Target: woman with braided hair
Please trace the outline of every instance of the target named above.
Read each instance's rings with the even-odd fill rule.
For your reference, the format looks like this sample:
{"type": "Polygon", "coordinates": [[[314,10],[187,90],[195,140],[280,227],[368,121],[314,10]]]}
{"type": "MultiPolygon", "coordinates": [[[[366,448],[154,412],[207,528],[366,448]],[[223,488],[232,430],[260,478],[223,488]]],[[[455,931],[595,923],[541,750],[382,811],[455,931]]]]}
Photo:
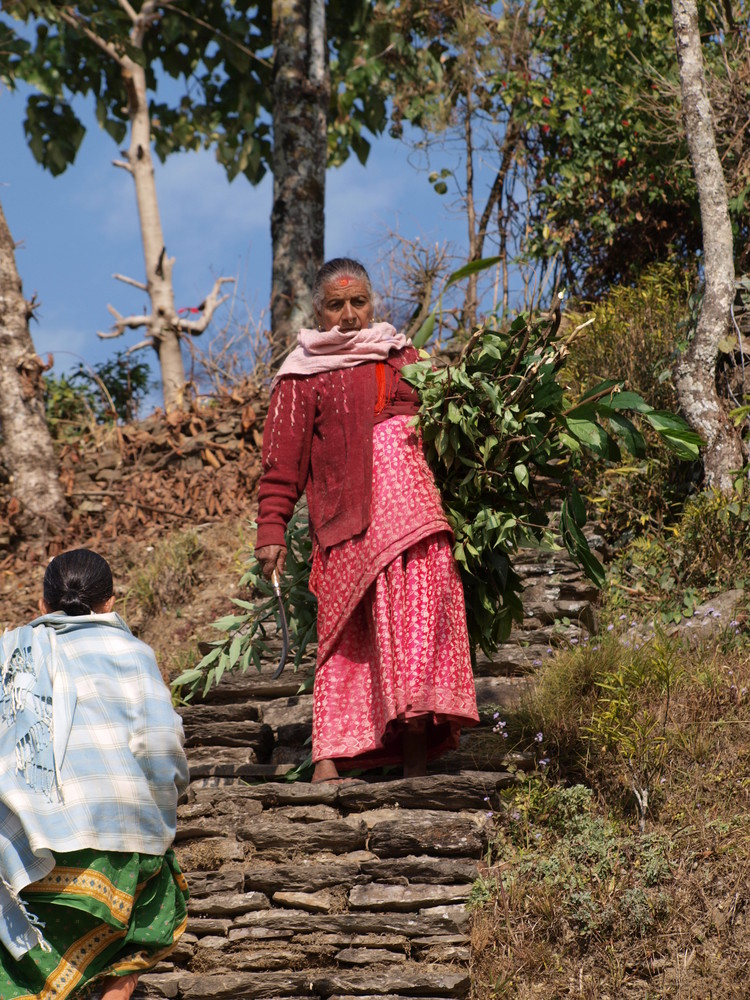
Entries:
{"type": "Polygon", "coordinates": [[[318,329],[301,329],[297,345],[276,374],[264,436],[256,553],[266,577],[283,572],[286,551],[283,534],[297,500],[306,491],[313,547],[310,587],[318,598],[318,655],[313,700],[313,781],[337,781],[340,771],[402,762],[405,776],[426,775],[428,760],[457,744],[461,727],[475,724],[478,719],[460,579],[452,555],[452,537],[435,482],[424,457],[414,419],[420,405],[416,393],[401,376],[401,367],[418,359],[410,341],[387,323],[373,323],[373,294],[367,270],[356,260],[340,257],[323,265],[313,285],[313,303],[318,329]]]}

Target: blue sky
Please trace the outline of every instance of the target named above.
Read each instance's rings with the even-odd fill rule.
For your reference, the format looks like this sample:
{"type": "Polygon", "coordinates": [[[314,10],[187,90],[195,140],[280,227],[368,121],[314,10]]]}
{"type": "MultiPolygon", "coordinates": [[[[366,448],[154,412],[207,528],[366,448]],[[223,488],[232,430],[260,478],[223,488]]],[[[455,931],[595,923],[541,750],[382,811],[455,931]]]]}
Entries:
{"type": "MultiPolygon", "coordinates": [[[[109,302],[123,314],[143,311],[145,295],[112,278],[115,271],[142,280],[143,268],[132,178],[111,164],[119,153],[113,140],[99,129],[92,115],[76,163],[59,177],[52,177],[36,163],[26,145],[23,129],[24,105],[22,95],[0,90],[0,199],[18,249],[15,256],[27,299],[35,292],[41,304],[31,331],[39,355],[54,354],[56,371],[68,370],[82,358],[91,365],[138,341],[135,332],[114,340],[100,340],[96,332],[110,328],[109,302]]],[[[157,165],[157,185],[168,253],[176,258],[174,280],[178,307],[198,305],[219,275],[236,277],[241,308],[259,319],[268,305],[271,262],[270,230],[271,176],[254,189],[242,176],[230,184],[210,152],[174,155],[165,165],[157,165]]],[[[353,157],[342,167],[327,173],[326,256],[354,255],[370,266],[377,281],[376,263],[389,230],[430,243],[449,241],[460,264],[463,260],[465,223],[449,197],[436,195],[427,180],[427,171],[414,168],[407,145],[386,137],[376,140],[365,168],[353,157]]],[[[438,167],[456,165],[441,157],[438,167]]]]}

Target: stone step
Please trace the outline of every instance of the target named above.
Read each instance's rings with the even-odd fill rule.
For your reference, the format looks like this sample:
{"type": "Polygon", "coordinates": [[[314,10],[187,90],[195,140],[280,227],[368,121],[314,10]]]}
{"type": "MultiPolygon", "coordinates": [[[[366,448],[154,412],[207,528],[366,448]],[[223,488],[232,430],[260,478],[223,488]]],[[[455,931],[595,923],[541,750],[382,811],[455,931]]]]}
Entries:
{"type": "Polygon", "coordinates": [[[321,969],[302,969],[298,971],[232,972],[209,975],[187,975],[179,973],[161,975],[147,974],[140,978],[138,994],[144,997],[171,998],[179,1000],[289,1000],[293,998],[374,997],[407,997],[462,998],[468,995],[470,985],[468,972],[449,965],[425,965],[407,960],[393,968],[389,964],[373,966],[365,970],[321,969]]]}

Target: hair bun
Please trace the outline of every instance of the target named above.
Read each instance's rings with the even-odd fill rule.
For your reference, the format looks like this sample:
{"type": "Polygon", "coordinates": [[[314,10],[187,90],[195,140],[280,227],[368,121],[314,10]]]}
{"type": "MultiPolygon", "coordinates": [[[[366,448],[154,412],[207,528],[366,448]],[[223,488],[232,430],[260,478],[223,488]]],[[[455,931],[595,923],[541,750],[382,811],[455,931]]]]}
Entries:
{"type": "Polygon", "coordinates": [[[92,614],[91,608],[82,600],[80,590],[78,589],[69,589],[60,600],[61,609],[68,615],[87,615],[92,614]]]}

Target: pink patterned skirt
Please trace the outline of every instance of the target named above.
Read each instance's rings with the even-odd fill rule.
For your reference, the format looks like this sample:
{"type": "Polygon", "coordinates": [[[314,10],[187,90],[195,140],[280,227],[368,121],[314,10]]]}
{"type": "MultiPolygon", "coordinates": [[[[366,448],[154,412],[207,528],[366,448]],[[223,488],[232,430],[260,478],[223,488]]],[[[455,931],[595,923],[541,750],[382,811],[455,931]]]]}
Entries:
{"type": "Polygon", "coordinates": [[[373,434],[373,491],[370,525],[366,532],[327,551],[314,553],[310,585],[318,599],[318,656],[313,701],[313,760],[333,759],[342,770],[400,762],[403,723],[410,718],[426,717],[430,758],[457,745],[461,727],[478,722],[461,583],[452,555],[452,538],[438,492],[410,418],[399,415],[375,426],[373,434]]]}

